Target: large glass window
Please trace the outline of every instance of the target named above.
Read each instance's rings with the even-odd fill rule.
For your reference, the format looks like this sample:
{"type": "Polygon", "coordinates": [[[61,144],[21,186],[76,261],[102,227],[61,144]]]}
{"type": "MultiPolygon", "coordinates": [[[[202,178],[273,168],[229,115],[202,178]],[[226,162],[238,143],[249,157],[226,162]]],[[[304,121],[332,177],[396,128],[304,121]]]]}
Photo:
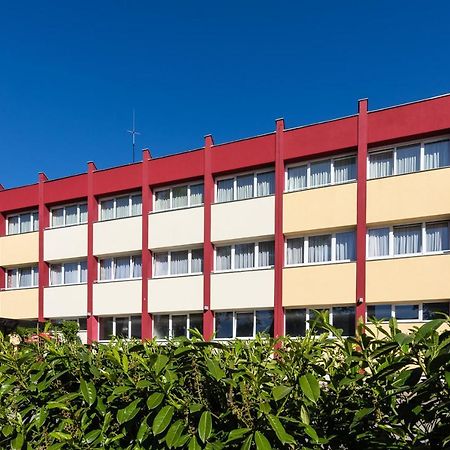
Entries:
{"type": "Polygon", "coordinates": [[[100,200],[100,220],[108,220],[128,217],[140,215],[142,214],[142,197],[140,193],[131,194],[110,199],[100,200]]]}
{"type": "Polygon", "coordinates": [[[223,246],[217,246],[215,250],[216,259],[215,272],[230,270],[241,270],[259,268],[272,267],[274,264],[274,241],[261,241],[263,242],[251,243],[246,243],[223,246]]]}
{"type": "Polygon", "coordinates": [[[105,281],[110,281],[124,279],[142,278],[142,257],[139,255],[132,255],[130,256],[125,256],[110,258],[102,258],[100,261],[100,280],[105,281]]]}
{"type": "Polygon", "coordinates": [[[394,317],[398,320],[403,321],[426,321],[444,317],[441,313],[448,315],[449,313],[450,301],[441,301],[439,302],[425,302],[418,304],[371,304],[367,305],[367,317],[370,318],[387,321],[392,317],[394,317]]]}
{"type": "Polygon", "coordinates": [[[53,208],[51,210],[51,224],[52,228],[61,227],[80,224],[87,222],[87,203],[85,202],[83,203],[75,204],[53,208]]]}
{"type": "Polygon", "coordinates": [[[395,313],[395,317],[399,320],[415,320],[419,319],[419,305],[417,304],[396,304],[398,305],[394,305],[395,313]]]}
{"type": "Polygon", "coordinates": [[[134,338],[139,339],[141,338],[141,316],[120,316],[116,317],[99,317],[99,341],[106,341],[115,336],[119,338],[128,339],[134,338]]]}
{"type": "Polygon", "coordinates": [[[171,187],[156,191],[154,195],[155,203],[155,211],[162,211],[166,210],[190,207],[204,204],[204,187],[203,183],[196,183],[194,184],[188,184],[171,187]]]}
{"type": "Polygon", "coordinates": [[[449,222],[443,222],[441,223],[432,223],[426,224],[426,252],[438,252],[442,251],[449,250],[449,222]]]}
{"type": "Polygon", "coordinates": [[[402,147],[397,149],[396,155],[397,163],[397,174],[403,174],[415,172],[420,170],[420,146],[414,145],[412,146],[408,146],[402,147]]]}
{"type": "Polygon", "coordinates": [[[389,255],[389,228],[380,228],[376,229],[372,229],[368,230],[368,257],[380,257],[389,255]]]}
{"type": "Polygon", "coordinates": [[[197,329],[201,334],[203,331],[203,313],[187,313],[185,314],[171,314],[173,315],[165,314],[161,315],[157,314],[153,316],[154,326],[154,337],[160,340],[164,340],[179,337],[185,337],[190,338],[192,334],[191,331],[197,329]]]}
{"type": "Polygon", "coordinates": [[[12,289],[34,287],[38,286],[38,266],[29,266],[31,267],[12,268],[7,270],[6,279],[7,277],[7,289],[12,289]]]}
{"type": "Polygon", "coordinates": [[[7,229],[8,235],[19,234],[40,230],[39,229],[38,211],[33,211],[29,212],[13,215],[8,216],[7,220],[8,224],[7,229]]]}
{"type": "Polygon", "coordinates": [[[87,260],[81,260],[83,261],[70,262],[50,265],[50,286],[59,285],[71,284],[86,283],[87,281],[87,260]]]}
{"type": "Polygon", "coordinates": [[[373,305],[367,305],[367,315],[369,319],[371,318],[379,320],[388,320],[391,318],[392,314],[392,305],[390,304],[375,304],[373,305]]]}
{"type": "Polygon", "coordinates": [[[224,312],[220,311],[215,313],[215,337],[218,339],[230,339],[237,338],[250,339],[255,337],[259,333],[265,333],[273,336],[273,310],[257,310],[255,311],[228,311],[224,312]]]}
{"type": "Polygon", "coordinates": [[[448,302],[434,302],[430,303],[423,303],[422,313],[423,315],[422,320],[432,320],[445,317],[441,314],[450,315],[449,307],[450,303],[448,302]]]}
{"type": "Polygon", "coordinates": [[[153,264],[154,268],[154,277],[175,276],[203,273],[203,249],[193,249],[191,250],[184,250],[164,252],[159,252],[154,254],[153,264]]]}
{"type": "Polygon", "coordinates": [[[394,254],[399,255],[421,253],[422,251],[422,229],[421,225],[407,225],[405,226],[400,226],[394,227],[393,231],[394,241],[394,254]]]}
{"type": "Polygon", "coordinates": [[[424,169],[433,169],[437,168],[446,167],[450,165],[450,141],[448,140],[441,141],[424,144],[424,169]]]}

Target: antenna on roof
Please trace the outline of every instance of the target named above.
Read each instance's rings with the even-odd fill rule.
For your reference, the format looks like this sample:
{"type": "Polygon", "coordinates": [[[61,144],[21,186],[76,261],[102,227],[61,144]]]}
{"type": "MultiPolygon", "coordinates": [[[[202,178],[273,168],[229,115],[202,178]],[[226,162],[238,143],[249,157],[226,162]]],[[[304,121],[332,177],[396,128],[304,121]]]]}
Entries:
{"type": "Polygon", "coordinates": [[[131,134],[132,138],[132,161],[134,164],[135,160],[135,151],[136,135],[140,135],[140,133],[136,131],[135,124],[135,111],[133,107],[133,115],[132,126],[132,130],[127,130],[127,132],[131,134]]]}

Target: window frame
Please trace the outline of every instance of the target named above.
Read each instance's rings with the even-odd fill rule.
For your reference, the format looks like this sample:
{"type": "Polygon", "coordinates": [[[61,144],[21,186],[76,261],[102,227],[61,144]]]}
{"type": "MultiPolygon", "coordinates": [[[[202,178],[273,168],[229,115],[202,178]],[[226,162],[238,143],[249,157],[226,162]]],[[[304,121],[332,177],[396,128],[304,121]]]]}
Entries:
{"type": "Polygon", "coordinates": [[[39,287],[39,268],[37,264],[36,265],[28,266],[12,267],[5,269],[5,286],[4,290],[30,289],[39,287]],[[31,269],[31,279],[33,283],[36,275],[37,275],[37,284],[33,284],[31,286],[20,286],[20,281],[19,272],[23,269],[31,269]],[[15,285],[12,287],[8,287],[8,272],[16,270],[15,279],[15,285]]]}
{"type": "Polygon", "coordinates": [[[192,252],[196,250],[203,250],[202,261],[202,267],[204,263],[204,247],[195,247],[187,249],[179,249],[163,251],[156,251],[152,252],[152,278],[156,279],[163,278],[167,278],[189,276],[201,275],[204,273],[204,269],[200,272],[192,272],[192,252]],[[188,251],[188,272],[180,274],[170,274],[171,262],[171,254],[174,253],[182,251],[188,251]],[[167,254],[168,271],[167,275],[156,275],[156,254],[167,254]]]}
{"type": "Polygon", "coordinates": [[[6,231],[5,235],[10,236],[35,232],[39,231],[39,213],[38,209],[32,209],[34,210],[10,214],[6,216],[6,231]],[[31,231],[22,232],[20,231],[21,227],[21,215],[25,214],[29,214],[31,223],[31,231]],[[14,217],[18,217],[18,227],[19,231],[16,233],[9,233],[9,221],[14,217]],[[38,225],[36,229],[34,229],[35,223],[36,221],[38,225]],[[35,219],[35,215],[37,215],[37,220],[35,219]]]}
{"type": "Polygon", "coordinates": [[[204,206],[204,180],[200,180],[196,182],[184,183],[172,184],[168,186],[158,188],[153,191],[152,195],[154,208],[151,214],[158,213],[189,208],[201,207],[204,206]],[[184,187],[187,186],[187,194],[188,202],[187,206],[175,207],[172,206],[173,202],[173,189],[180,187],[184,187]],[[156,209],[156,194],[159,192],[166,191],[169,190],[169,208],[165,209],[156,209]],[[203,202],[199,204],[191,205],[191,186],[197,186],[202,184],[203,188],[203,202]]]}
{"type": "Polygon", "coordinates": [[[87,263],[87,259],[82,259],[84,260],[68,261],[57,263],[49,263],[49,270],[48,272],[49,274],[48,287],[67,286],[85,284],[87,284],[87,269],[88,271],[87,263]],[[64,283],[65,273],[65,268],[66,264],[73,264],[77,262],[77,277],[78,281],[74,283],[64,283]],[[52,284],[51,280],[52,266],[56,265],[61,265],[61,275],[62,283],[58,284],[52,284]],[[86,261],[86,281],[81,281],[81,275],[82,273],[81,264],[86,261]]]}
{"type": "MultiPolygon", "coordinates": [[[[153,338],[158,342],[167,342],[172,339],[174,339],[173,332],[173,325],[172,316],[187,316],[186,323],[186,338],[190,339],[191,338],[189,330],[190,330],[191,315],[202,315],[202,321],[203,319],[203,312],[199,311],[179,312],[172,313],[154,313],[152,316],[152,322],[153,338]],[[169,316],[168,333],[169,334],[168,338],[158,338],[154,333],[154,328],[155,330],[154,324],[155,316],[169,316]]],[[[203,329],[199,330],[203,335],[203,329]]],[[[176,337],[182,337],[181,335],[176,337]]]]}
{"type": "Polygon", "coordinates": [[[118,255],[110,257],[99,257],[97,262],[98,272],[98,276],[96,281],[97,283],[112,282],[128,281],[133,280],[138,280],[142,279],[142,272],[140,277],[134,277],[132,276],[128,278],[114,278],[115,270],[116,263],[116,259],[128,257],[130,260],[130,275],[132,275],[134,271],[134,257],[141,257],[141,267],[142,265],[142,254],[138,253],[135,253],[130,255],[118,255]],[[101,261],[105,260],[112,260],[112,266],[111,270],[113,278],[109,279],[101,279],[101,261]]]}
{"type": "Polygon", "coordinates": [[[133,217],[142,217],[142,191],[135,191],[128,194],[120,194],[113,196],[103,197],[98,200],[98,222],[106,222],[112,220],[116,220],[125,219],[133,217]],[[128,196],[128,207],[129,215],[122,217],[117,217],[117,200],[128,196]],[[102,203],[111,200],[113,201],[113,217],[108,219],[102,219],[102,203]],[[132,197],[141,195],[141,213],[135,215],[131,214],[132,212],[132,197]]]}
{"type": "Polygon", "coordinates": [[[88,223],[88,214],[87,201],[85,202],[77,202],[68,204],[53,206],[50,210],[49,224],[50,223],[49,229],[55,229],[68,227],[80,225],[88,223]],[[66,208],[70,207],[73,206],[77,206],[77,222],[73,224],[66,224],[66,208]],[[59,225],[53,226],[53,211],[62,208],[63,210],[63,225],[59,225]],[[81,222],[81,213],[80,208],[82,205],[86,205],[86,213],[87,217],[86,221],[81,222]]]}
{"type": "MultiPolygon", "coordinates": [[[[377,319],[383,323],[388,323],[391,318],[395,318],[399,323],[407,323],[411,322],[416,323],[426,322],[430,321],[423,318],[423,305],[431,303],[445,303],[449,304],[449,310],[450,308],[450,300],[443,301],[437,300],[432,300],[428,301],[419,301],[388,303],[370,303],[366,306],[375,306],[379,305],[390,306],[391,315],[387,320],[377,319]],[[418,319],[398,319],[396,316],[396,312],[395,310],[396,306],[403,306],[401,305],[418,306],[418,319]]],[[[366,309],[366,320],[367,322],[370,318],[366,309]]]]}
{"type": "MultiPolygon", "coordinates": [[[[105,316],[101,316],[99,317],[99,321],[103,318],[112,318],[113,320],[113,330],[112,337],[117,337],[116,322],[117,319],[124,318],[128,318],[128,336],[126,340],[136,339],[140,339],[142,338],[133,337],[131,336],[132,330],[132,318],[136,317],[141,319],[142,321],[142,318],[140,314],[130,315],[117,315],[110,316],[110,315],[105,316]]],[[[106,343],[110,341],[110,339],[100,339],[100,324],[99,322],[98,333],[98,342],[101,343],[106,343]]],[[[142,336],[142,331],[141,334],[142,336]]]]}

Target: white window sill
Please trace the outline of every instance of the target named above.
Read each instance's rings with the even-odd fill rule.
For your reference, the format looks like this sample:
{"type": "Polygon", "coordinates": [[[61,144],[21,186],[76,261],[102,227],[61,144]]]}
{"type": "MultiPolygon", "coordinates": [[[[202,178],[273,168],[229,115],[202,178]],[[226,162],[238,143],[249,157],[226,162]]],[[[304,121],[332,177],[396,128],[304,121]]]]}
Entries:
{"type": "Polygon", "coordinates": [[[189,209],[193,209],[201,207],[204,207],[204,203],[201,204],[189,206],[184,206],[175,208],[171,208],[158,210],[154,210],[149,213],[149,215],[163,213],[175,211],[185,210],[189,209]]]}
{"type": "Polygon", "coordinates": [[[37,230],[33,230],[24,232],[20,232],[16,233],[6,234],[3,236],[1,237],[15,236],[22,235],[26,234],[35,233],[39,231],[39,229],[37,230]]]}
{"type": "Polygon", "coordinates": [[[95,284],[99,284],[110,283],[118,282],[133,281],[142,280],[142,277],[136,277],[132,278],[125,278],[109,280],[98,280],[94,281],[95,284]]]}
{"type": "Polygon", "coordinates": [[[358,181],[355,179],[351,180],[345,181],[344,182],[334,183],[330,183],[318,186],[311,186],[303,188],[301,188],[293,190],[285,190],[282,194],[287,194],[299,192],[312,190],[330,187],[338,186],[348,184],[355,183],[358,181]]]}
{"type": "Polygon", "coordinates": [[[86,225],[89,223],[87,222],[83,222],[79,223],[66,225],[52,226],[50,226],[45,228],[45,230],[50,230],[59,229],[70,228],[75,227],[81,225],[86,225]]]}
{"type": "Polygon", "coordinates": [[[320,262],[308,263],[290,264],[286,264],[283,268],[305,267],[316,266],[324,266],[339,264],[355,263],[357,261],[355,260],[341,260],[337,261],[330,261],[320,262]]]}
{"type": "Polygon", "coordinates": [[[19,287],[15,287],[9,288],[7,287],[1,290],[2,291],[11,291],[20,290],[35,289],[39,287],[40,286],[37,285],[33,286],[19,287]]]}
{"type": "Polygon", "coordinates": [[[367,182],[371,181],[384,179],[388,178],[405,176],[410,175],[416,174],[424,172],[427,172],[439,170],[446,169],[450,168],[450,166],[442,166],[444,167],[429,168],[431,169],[425,168],[427,169],[419,169],[421,170],[406,173],[398,174],[393,174],[384,176],[376,177],[371,178],[367,177],[367,182]]]}
{"type": "Polygon", "coordinates": [[[85,282],[72,283],[56,284],[51,284],[48,286],[46,286],[46,290],[48,288],[59,287],[76,286],[87,285],[87,281],[85,282]]]}
{"type": "Polygon", "coordinates": [[[100,223],[113,221],[117,220],[128,219],[136,217],[142,217],[142,213],[140,214],[132,215],[128,216],[115,218],[107,219],[100,219],[94,222],[95,223],[100,223]]]}
{"type": "Polygon", "coordinates": [[[194,276],[198,276],[203,275],[203,272],[198,272],[200,273],[190,273],[184,274],[164,275],[152,275],[154,276],[150,279],[162,279],[179,278],[190,277],[194,276]]]}
{"type": "Polygon", "coordinates": [[[270,270],[274,269],[274,266],[267,266],[263,267],[248,268],[238,269],[218,270],[213,271],[212,274],[219,274],[234,273],[247,272],[251,272],[263,270],[270,270]]]}
{"type": "Polygon", "coordinates": [[[388,255],[372,257],[367,257],[367,261],[387,260],[391,260],[404,258],[419,257],[429,256],[442,255],[448,255],[450,254],[450,250],[443,250],[445,251],[431,252],[409,253],[410,254],[388,255]]]}
{"type": "Polygon", "coordinates": [[[276,195],[274,194],[269,194],[267,195],[259,196],[255,196],[243,199],[235,199],[227,201],[223,201],[219,202],[218,201],[212,202],[212,205],[219,205],[233,203],[245,201],[258,199],[262,198],[273,197],[276,195]]]}

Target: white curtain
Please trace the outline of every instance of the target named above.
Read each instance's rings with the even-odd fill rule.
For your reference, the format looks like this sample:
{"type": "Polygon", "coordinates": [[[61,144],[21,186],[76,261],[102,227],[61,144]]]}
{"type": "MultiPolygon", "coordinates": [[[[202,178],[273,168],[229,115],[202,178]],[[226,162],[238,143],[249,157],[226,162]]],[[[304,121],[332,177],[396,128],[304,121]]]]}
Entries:
{"type": "Polygon", "coordinates": [[[156,211],[160,211],[170,209],[170,191],[169,189],[161,191],[157,191],[155,194],[155,209],[156,211]]]}
{"type": "Polygon", "coordinates": [[[234,199],[233,195],[233,190],[234,180],[232,179],[224,179],[226,180],[221,180],[217,181],[217,202],[226,202],[231,201],[234,199]]]}
{"type": "Polygon", "coordinates": [[[112,200],[106,200],[101,202],[101,220],[109,220],[114,218],[114,201],[112,200]]]}
{"type": "Polygon", "coordinates": [[[80,223],[86,223],[88,219],[87,206],[87,204],[85,203],[79,205],[80,213],[80,223]]]}
{"type": "Polygon", "coordinates": [[[82,283],[86,283],[87,281],[87,261],[81,261],[80,264],[80,272],[81,270],[80,277],[80,282],[82,283]]]}
{"type": "Polygon", "coordinates": [[[203,271],[203,249],[194,249],[193,251],[192,249],[191,262],[191,273],[202,273],[203,271]]]}
{"type": "Polygon", "coordinates": [[[170,273],[172,275],[184,274],[188,273],[188,250],[182,251],[171,252],[170,273]]]}
{"type": "Polygon", "coordinates": [[[131,198],[132,205],[131,206],[131,215],[134,216],[141,215],[142,213],[142,198],[141,194],[137,194],[139,195],[133,195],[131,198]]]}
{"type": "Polygon", "coordinates": [[[426,225],[426,252],[444,251],[449,249],[449,225],[447,221],[443,223],[435,223],[426,225]]]}
{"type": "Polygon", "coordinates": [[[311,172],[310,177],[311,177],[310,184],[311,187],[321,186],[329,184],[331,181],[331,163],[330,159],[325,161],[321,161],[317,162],[311,164],[310,168],[311,172]]]}
{"type": "Polygon", "coordinates": [[[33,269],[33,286],[38,286],[39,282],[39,277],[38,266],[34,266],[33,269]]]}
{"type": "Polygon", "coordinates": [[[260,242],[258,245],[258,267],[269,267],[274,265],[274,241],[269,241],[267,242],[260,242]]]}
{"type": "Polygon", "coordinates": [[[35,213],[31,213],[31,215],[33,222],[33,231],[38,231],[39,227],[39,216],[38,212],[33,212],[35,213]]]}
{"type": "Polygon", "coordinates": [[[294,191],[308,188],[307,187],[307,167],[306,165],[300,166],[288,168],[287,191],[294,191]]]}
{"type": "Polygon", "coordinates": [[[116,199],[116,218],[122,218],[127,217],[130,215],[129,210],[129,197],[127,196],[125,197],[120,197],[116,199]]]}
{"type": "Polygon", "coordinates": [[[31,267],[29,268],[23,268],[19,269],[19,287],[29,287],[33,286],[33,280],[32,269],[31,267]]]}
{"type": "Polygon", "coordinates": [[[192,206],[199,205],[203,204],[204,200],[203,199],[204,192],[204,188],[203,184],[200,184],[196,185],[191,185],[190,188],[190,205],[192,206]]]}
{"type": "Polygon", "coordinates": [[[8,234],[18,234],[20,230],[19,225],[19,216],[13,216],[8,218],[8,234]]]}
{"type": "Polygon", "coordinates": [[[304,238],[296,238],[292,239],[287,239],[287,258],[286,265],[296,264],[300,264],[304,263],[304,238]]]}
{"type": "Polygon", "coordinates": [[[350,232],[336,233],[336,261],[344,260],[348,260],[352,261],[355,260],[355,231],[348,231],[350,232]]]}
{"type": "Polygon", "coordinates": [[[20,232],[23,233],[32,231],[31,213],[27,213],[25,214],[21,214],[20,217],[20,232]]]}
{"type": "Polygon", "coordinates": [[[112,275],[112,259],[108,258],[110,259],[102,259],[100,262],[100,280],[110,280],[113,278],[112,275]]]}
{"type": "Polygon", "coordinates": [[[18,287],[17,278],[17,274],[18,270],[16,269],[11,269],[7,271],[7,288],[14,288],[18,287]]]}
{"type": "Polygon", "coordinates": [[[334,183],[342,183],[347,182],[352,180],[356,180],[356,157],[351,157],[347,158],[339,159],[334,161],[334,183]]]}
{"type": "Polygon", "coordinates": [[[275,193],[275,175],[274,170],[270,172],[260,173],[257,174],[257,197],[271,195],[275,193]]]}
{"type": "Polygon", "coordinates": [[[180,186],[172,189],[172,208],[179,208],[188,206],[188,190],[187,186],[180,186]]]}
{"type": "Polygon", "coordinates": [[[168,253],[156,253],[154,257],[155,268],[154,270],[155,276],[163,276],[168,275],[168,253]]]}
{"type": "Polygon", "coordinates": [[[376,257],[385,256],[389,255],[389,228],[380,228],[378,229],[370,229],[368,232],[368,257],[376,257]]]}
{"type": "Polygon", "coordinates": [[[157,339],[165,339],[169,338],[169,315],[154,315],[153,321],[154,329],[154,337],[157,339]]]}
{"type": "Polygon", "coordinates": [[[249,175],[245,175],[237,177],[237,200],[245,199],[254,197],[253,196],[253,190],[254,176],[255,175],[251,174],[249,175]]]}
{"type": "Polygon", "coordinates": [[[235,269],[239,269],[252,268],[254,267],[254,256],[255,248],[254,244],[236,244],[235,247],[235,269]]]}
{"type": "Polygon", "coordinates": [[[310,263],[317,263],[329,261],[331,260],[331,235],[324,235],[322,236],[313,236],[309,238],[308,261],[310,263]]]}
{"type": "Polygon", "coordinates": [[[391,150],[387,152],[375,153],[369,155],[369,179],[389,176],[393,174],[393,151],[391,150]]]}
{"type": "Polygon", "coordinates": [[[65,225],[73,225],[78,223],[78,209],[77,205],[71,205],[73,206],[68,206],[65,208],[66,216],[65,221],[65,225]]]}
{"type": "Polygon", "coordinates": [[[420,146],[408,146],[408,147],[397,148],[397,174],[402,174],[414,172],[418,171],[420,168],[420,146]]]}
{"type": "Polygon", "coordinates": [[[410,254],[417,253],[421,252],[422,242],[421,236],[422,234],[421,225],[412,225],[408,226],[394,227],[394,254],[398,255],[403,254],[410,254]]]}
{"type": "Polygon", "coordinates": [[[231,246],[227,246],[223,247],[217,247],[216,250],[216,270],[220,271],[221,270],[231,270],[231,246]]]}
{"type": "Polygon", "coordinates": [[[132,277],[135,278],[141,278],[142,276],[142,257],[140,256],[134,256],[132,257],[133,263],[133,272],[132,277]]]}
{"type": "Polygon", "coordinates": [[[115,264],[114,265],[114,279],[123,279],[130,278],[131,271],[130,268],[130,257],[120,257],[114,259],[115,264]]]}
{"type": "Polygon", "coordinates": [[[64,208],[58,208],[52,210],[52,227],[57,227],[64,226],[64,208]]]}
{"type": "Polygon", "coordinates": [[[72,284],[77,283],[79,282],[78,271],[78,263],[68,263],[64,264],[64,284],[72,284]]]}
{"type": "Polygon", "coordinates": [[[436,168],[443,167],[450,165],[450,143],[449,139],[444,141],[436,142],[425,144],[425,169],[432,169],[436,168]]]}

